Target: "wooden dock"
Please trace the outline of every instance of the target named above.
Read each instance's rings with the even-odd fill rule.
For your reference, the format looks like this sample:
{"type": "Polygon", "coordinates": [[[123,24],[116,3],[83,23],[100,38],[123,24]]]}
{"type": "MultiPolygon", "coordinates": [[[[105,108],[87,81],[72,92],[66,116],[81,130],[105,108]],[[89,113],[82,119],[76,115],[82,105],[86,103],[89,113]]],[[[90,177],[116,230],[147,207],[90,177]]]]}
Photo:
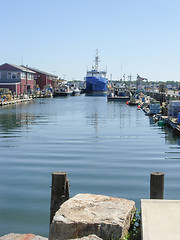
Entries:
{"type": "Polygon", "coordinates": [[[0,101],[0,106],[5,106],[13,104],[16,104],[24,102],[29,102],[33,100],[33,99],[40,98],[52,98],[53,96],[54,95],[50,92],[43,92],[45,93],[38,92],[40,93],[36,93],[25,95],[27,94],[19,95],[12,95],[11,99],[9,101],[9,99],[4,100],[4,99],[0,101]]]}
{"type": "Polygon", "coordinates": [[[9,101],[6,101],[0,102],[0,106],[5,106],[13,104],[16,104],[24,102],[28,102],[34,100],[31,98],[27,98],[29,99],[17,99],[9,101]]]}
{"type": "Polygon", "coordinates": [[[180,134],[180,126],[177,122],[177,119],[175,118],[171,118],[169,117],[167,121],[167,123],[176,133],[180,134]]]}

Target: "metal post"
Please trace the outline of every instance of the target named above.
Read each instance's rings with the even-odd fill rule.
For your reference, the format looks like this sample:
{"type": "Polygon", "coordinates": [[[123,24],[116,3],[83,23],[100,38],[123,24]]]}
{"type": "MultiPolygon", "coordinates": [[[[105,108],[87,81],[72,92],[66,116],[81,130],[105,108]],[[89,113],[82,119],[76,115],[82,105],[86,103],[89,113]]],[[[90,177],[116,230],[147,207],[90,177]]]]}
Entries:
{"type": "Polygon", "coordinates": [[[153,172],[152,174],[151,172],[150,187],[150,199],[164,199],[164,173],[160,172],[153,172]]]}

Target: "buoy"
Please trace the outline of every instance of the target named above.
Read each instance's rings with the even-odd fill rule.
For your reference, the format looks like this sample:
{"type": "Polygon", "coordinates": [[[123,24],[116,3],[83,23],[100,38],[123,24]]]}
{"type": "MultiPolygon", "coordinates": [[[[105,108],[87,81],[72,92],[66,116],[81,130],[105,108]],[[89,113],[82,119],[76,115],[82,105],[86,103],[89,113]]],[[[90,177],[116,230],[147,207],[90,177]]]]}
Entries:
{"type": "Polygon", "coordinates": [[[140,105],[138,105],[138,109],[140,109],[140,105]]]}
{"type": "Polygon", "coordinates": [[[126,103],[128,106],[129,102],[129,101],[127,101],[126,103]]]}

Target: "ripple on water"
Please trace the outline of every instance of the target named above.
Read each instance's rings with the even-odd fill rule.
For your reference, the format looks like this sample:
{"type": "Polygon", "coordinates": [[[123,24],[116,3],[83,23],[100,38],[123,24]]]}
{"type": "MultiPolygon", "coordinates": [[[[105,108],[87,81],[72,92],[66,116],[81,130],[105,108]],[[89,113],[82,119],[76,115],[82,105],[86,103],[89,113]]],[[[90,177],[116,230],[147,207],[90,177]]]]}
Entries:
{"type": "Polygon", "coordinates": [[[78,193],[92,193],[123,197],[134,200],[139,209],[140,198],[149,198],[149,183],[150,173],[156,171],[165,171],[165,197],[179,199],[180,165],[180,138],[174,136],[170,130],[158,127],[154,122],[141,111],[137,111],[135,107],[130,107],[123,103],[108,103],[105,98],[97,97],[87,97],[83,95],[75,98],[64,98],[42,99],[35,100],[33,104],[20,105],[2,109],[0,116],[0,167],[0,231],[2,235],[10,232],[31,232],[45,236],[48,235],[51,175],[52,171],[67,171],[70,182],[70,195],[72,196],[78,193]]]}

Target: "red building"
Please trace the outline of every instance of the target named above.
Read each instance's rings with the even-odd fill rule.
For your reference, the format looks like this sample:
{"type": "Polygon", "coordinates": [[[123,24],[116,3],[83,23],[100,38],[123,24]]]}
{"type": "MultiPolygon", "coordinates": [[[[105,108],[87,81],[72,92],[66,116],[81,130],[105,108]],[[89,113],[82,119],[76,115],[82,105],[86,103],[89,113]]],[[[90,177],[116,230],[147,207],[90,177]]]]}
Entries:
{"type": "Polygon", "coordinates": [[[24,67],[34,72],[35,72],[34,80],[35,78],[36,82],[36,83],[39,87],[41,91],[42,89],[43,91],[44,87],[51,86],[53,88],[55,88],[57,84],[58,80],[58,76],[56,76],[52,74],[45,72],[35,68],[32,68],[28,66],[22,66],[24,67]]]}
{"type": "Polygon", "coordinates": [[[28,92],[33,91],[34,87],[34,80],[35,72],[26,68],[25,67],[12,64],[4,63],[6,64],[0,65],[0,88],[8,88],[12,93],[21,94],[28,92]]]}

